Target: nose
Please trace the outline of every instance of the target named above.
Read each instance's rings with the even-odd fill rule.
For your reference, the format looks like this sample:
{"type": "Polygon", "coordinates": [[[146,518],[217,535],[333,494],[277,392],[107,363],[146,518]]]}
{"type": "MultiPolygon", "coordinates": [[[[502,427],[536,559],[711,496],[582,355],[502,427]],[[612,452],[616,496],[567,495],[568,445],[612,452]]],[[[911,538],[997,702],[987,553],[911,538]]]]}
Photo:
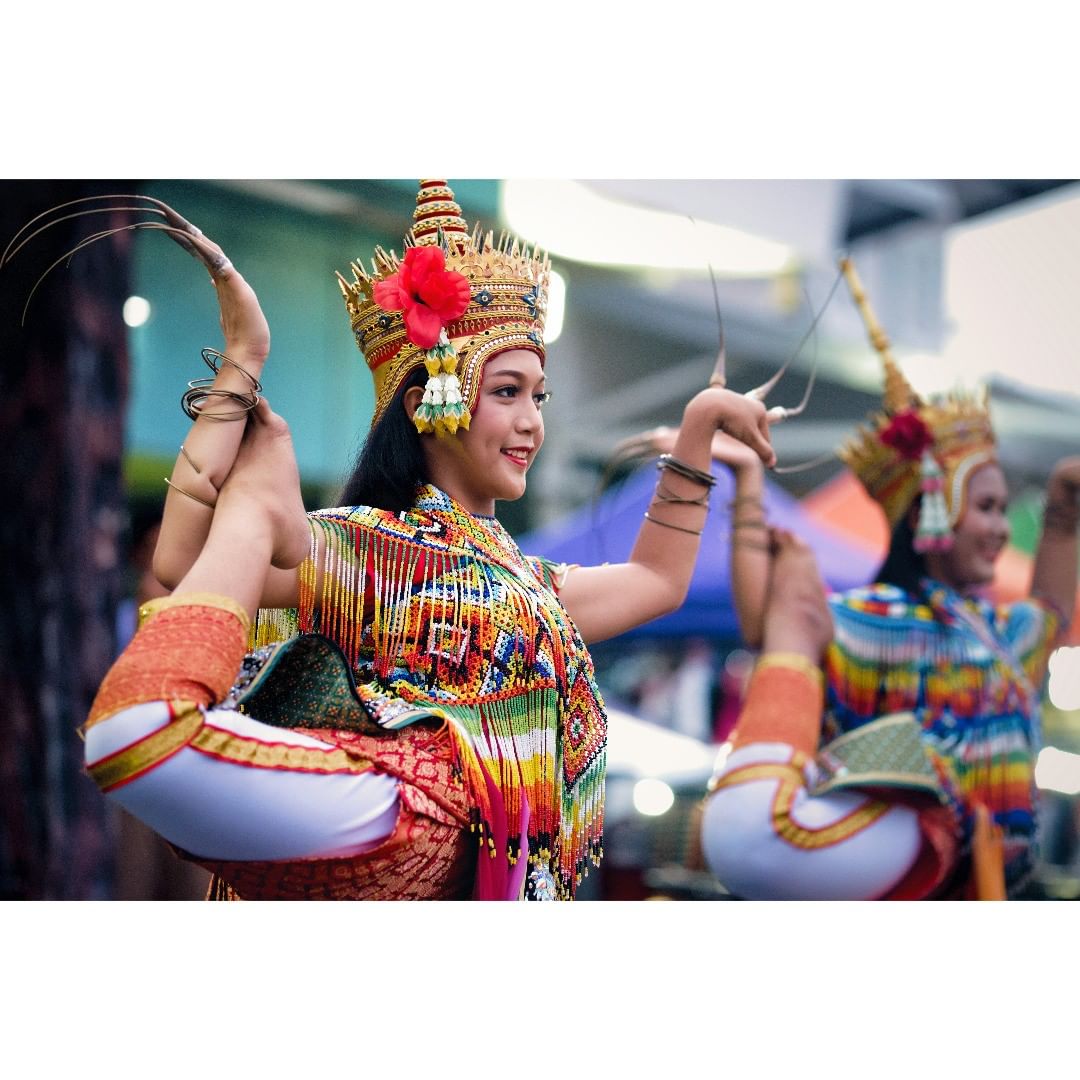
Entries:
{"type": "Polygon", "coordinates": [[[1004,542],[1008,541],[1011,531],[1011,526],[1005,510],[999,510],[992,515],[992,530],[993,534],[1004,542]]]}
{"type": "Polygon", "coordinates": [[[531,397],[525,400],[523,408],[518,410],[515,422],[515,430],[524,433],[533,433],[542,427],[543,421],[540,408],[531,397]]]}

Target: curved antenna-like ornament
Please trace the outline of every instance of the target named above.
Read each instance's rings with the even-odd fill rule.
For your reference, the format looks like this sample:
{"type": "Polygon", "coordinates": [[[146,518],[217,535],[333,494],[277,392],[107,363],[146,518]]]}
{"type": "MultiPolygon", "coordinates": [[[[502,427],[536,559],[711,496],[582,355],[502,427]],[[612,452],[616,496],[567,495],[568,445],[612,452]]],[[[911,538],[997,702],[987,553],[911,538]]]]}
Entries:
{"type": "MultiPolygon", "coordinates": [[[[708,383],[710,387],[726,388],[726,348],[724,326],[719,295],[719,291],[714,269],[707,255],[705,260],[711,283],[718,328],[718,349],[716,362],[708,383]]],[[[694,216],[688,214],[687,218],[696,228],[698,224],[694,216]]]]}
{"type": "MultiPolygon", "coordinates": [[[[193,235],[200,235],[199,230],[165,203],[151,196],[129,193],[116,193],[82,197],[64,202],[41,212],[21,227],[8,244],[0,258],[0,267],[8,262],[24,244],[25,240],[19,241],[24,233],[40,220],[56,212],[72,206],[93,202],[118,199],[140,201],[151,205],[138,207],[101,206],[85,213],[108,212],[116,210],[142,210],[148,213],[161,213],[171,225],[193,235]]],[[[69,215],[57,219],[36,230],[33,235],[68,217],[76,215],[69,215]]]]}
{"type": "MultiPolygon", "coordinates": [[[[140,206],[116,206],[114,207],[98,207],[93,209],[77,211],[73,213],[60,216],[42,225],[24,237],[16,246],[12,247],[17,237],[12,240],[0,261],[0,266],[12,260],[23,247],[37,236],[59,223],[81,217],[117,211],[122,212],[149,213],[158,214],[164,218],[164,212],[155,208],[140,206]]],[[[28,227],[24,226],[20,234],[28,227]]]]}
{"type": "Polygon", "coordinates": [[[164,232],[198,257],[212,273],[219,273],[231,265],[227,257],[214,251],[200,233],[196,234],[156,221],[140,221],[91,234],[51,263],[31,289],[22,313],[21,325],[25,325],[26,316],[33,297],[40,285],[52,270],[84,249],[99,241],[120,233],[138,231],[149,229],[164,232]]]}
{"type": "MultiPolygon", "coordinates": [[[[816,313],[792,355],[779,371],[763,385],[748,392],[745,397],[764,402],[767,395],[774,387],[790,366],[800,355],[807,341],[813,336],[815,343],[814,356],[811,366],[811,371],[806,390],[799,405],[789,408],[777,406],[767,410],[767,420],[771,425],[800,415],[808,405],[816,380],[819,364],[816,333],[820,321],[831,302],[839,285],[842,275],[838,273],[823,304],[816,313]]],[[[813,312],[813,306],[804,288],[804,295],[807,295],[808,305],[813,312]]]]}
{"type": "MultiPolygon", "coordinates": [[[[717,359],[708,383],[710,387],[726,388],[726,343],[722,316],[717,303],[717,316],[719,331],[719,343],[717,359]]],[[[712,270],[710,265],[710,275],[712,270]]]]}
{"type": "Polygon", "coordinates": [[[232,265],[223,252],[205,238],[199,229],[162,201],[149,196],[134,194],[110,194],[84,197],[59,204],[37,215],[18,230],[0,257],[0,267],[7,264],[29,242],[52,226],[71,219],[98,214],[111,214],[116,212],[153,214],[164,218],[165,222],[145,219],[90,234],[53,262],[37,280],[31,289],[22,313],[21,324],[25,325],[26,316],[32,299],[45,277],[60,264],[94,243],[119,233],[149,229],[165,232],[190,254],[201,261],[213,277],[232,265]],[[101,205],[53,218],[34,229],[34,225],[58,211],[89,202],[103,203],[107,200],[129,200],[151,205],[101,205]]]}
{"type": "Polygon", "coordinates": [[[808,461],[788,466],[777,466],[772,469],[772,473],[781,475],[805,472],[836,460],[836,451],[830,450],[808,461]]]}

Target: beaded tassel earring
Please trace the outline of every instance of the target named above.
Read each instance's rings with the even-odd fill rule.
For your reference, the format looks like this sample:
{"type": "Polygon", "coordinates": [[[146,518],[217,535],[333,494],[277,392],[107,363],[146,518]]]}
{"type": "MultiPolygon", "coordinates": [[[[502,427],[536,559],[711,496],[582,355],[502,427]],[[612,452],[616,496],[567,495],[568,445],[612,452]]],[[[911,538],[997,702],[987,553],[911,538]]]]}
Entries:
{"type": "Polygon", "coordinates": [[[920,489],[922,496],[920,512],[913,545],[917,552],[938,551],[947,549],[951,543],[951,533],[944,493],[943,472],[930,450],[926,448],[922,455],[920,466],[920,489]]]}

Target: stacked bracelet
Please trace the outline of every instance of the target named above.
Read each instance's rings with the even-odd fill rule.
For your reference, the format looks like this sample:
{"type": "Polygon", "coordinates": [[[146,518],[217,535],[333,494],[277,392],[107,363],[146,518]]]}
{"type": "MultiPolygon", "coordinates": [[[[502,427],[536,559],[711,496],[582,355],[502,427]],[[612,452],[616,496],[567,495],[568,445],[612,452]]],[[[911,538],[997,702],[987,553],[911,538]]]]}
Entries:
{"type": "MultiPolygon", "coordinates": [[[[669,470],[708,489],[702,496],[692,498],[675,495],[658,480],[654,500],[662,504],[698,506],[708,510],[711,489],[716,483],[715,479],[709,474],[667,454],[661,454],[655,467],[661,472],[669,470]]],[[[663,527],[695,536],[701,536],[704,529],[694,529],[670,523],[654,518],[646,511],[644,515],[645,520],[663,527]]]]}
{"type": "Polygon", "coordinates": [[[709,496],[708,492],[697,498],[689,498],[676,496],[666,489],[661,481],[658,482],[654,498],[661,503],[666,503],[684,505],[695,505],[709,509],[709,496]]]}
{"type": "Polygon", "coordinates": [[[652,517],[647,510],[644,514],[645,520],[663,527],[696,536],[702,535],[704,529],[696,530],[662,521],[652,517]]]}
{"type": "Polygon", "coordinates": [[[261,382],[237,362],[218,350],[205,347],[201,353],[203,360],[214,373],[214,377],[191,380],[181,400],[183,411],[194,421],[201,416],[217,421],[232,421],[246,418],[247,413],[257,407],[262,390],[261,382]],[[213,387],[213,383],[221,369],[221,364],[228,364],[238,370],[251,384],[251,392],[243,393],[213,387]],[[237,403],[238,409],[228,412],[205,413],[206,402],[212,398],[222,398],[237,403]]]}
{"type": "Polygon", "coordinates": [[[212,379],[190,380],[187,391],[182,395],[181,403],[183,410],[188,417],[196,421],[201,415],[213,421],[233,421],[242,419],[258,405],[259,394],[242,394],[231,391],[211,388],[212,379]],[[206,402],[215,396],[236,402],[239,407],[235,410],[225,413],[216,412],[212,413],[204,411],[206,402]]]}
{"type": "Polygon", "coordinates": [[[768,553],[772,551],[770,544],[759,541],[746,538],[732,538],[731,545],[733,549],[742,548],[768,553]]]}
{"type": "Polygon", "coordinates": [[[751,495],[746,496],[737,496],[730,501],[727,505],[729,510],[735,510],[741,505],[750,505],[761,508],[762,502],[761,496],[751,495]]]}
{"type": "Polygon", "coordinates": [[[716,483],[716,479],[709,473],[699,469],[665,453],[660,455],[657,462],[657,470],[669,469],[687,479],[698,483],[711,489],[716,483]]]}
{"type": "Polygon", "coordinates": [[[261,394],[263,388],[261,382],[237,362],[218,350],[207,347],[201,350],[201,355],[204,361],[216,376],[220,371],[220,362],[228,364],[236,369],[248,380],[252,387],[252,393],[261,394]]]}
{"type": "Polygon", "coordinates": [[[175,490],[206,507],[212,510],[215,509],[215,504],[208,501],[190,492],[166,477],[164,479],[166,484],[175,490]]]}
{"type": "MultiPolygon", "coordinates": [[[[762,516],[738,517],[733,517],[731,528],[733,532],[742,529],[768,531],[769,525],[764,516],[764,510],[761,495],[743,495],[734,497],[727,505],[729,510],[736,515],[739,508],[744,506],[751,507],[751,515],[755,510],[762,516]]],[[[772,551],[770,545],[761,541],[749,539],[732,538],[732,548],[741,547],[766,552],[772,551]]]]}

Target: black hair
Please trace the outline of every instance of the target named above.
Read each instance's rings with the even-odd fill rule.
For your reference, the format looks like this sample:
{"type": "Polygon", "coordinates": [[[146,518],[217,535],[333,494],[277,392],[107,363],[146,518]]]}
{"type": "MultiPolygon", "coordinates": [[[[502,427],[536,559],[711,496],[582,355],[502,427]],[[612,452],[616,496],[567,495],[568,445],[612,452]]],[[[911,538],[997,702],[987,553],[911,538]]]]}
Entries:
{"type": "MultiPolygon", "coordinates": [[[[916,596],[922,596],[921,579],[929,575],[924,555],[916,551],[914,546],[915,532],[910,522],[911,512],[910,506],[892,532],[889,550],[874,580],[896,586],[916,596]]],[[[919,495],[912,505],[919,507],[921,499],[919,495]]]]}
{"type": "Polygon", "coordinates": [[[345,484],[339,499],[339,506],[363,505],[377,507],[398,513],[413,505],[418,486],[427,482],[427,467],[419,434],[405,410],[403,399],[409,388],[425,386],[428,376],[425,368],[421,366],[403,381],[384,414],[370,431],[361,449],[352,472],[345,484]]]}

